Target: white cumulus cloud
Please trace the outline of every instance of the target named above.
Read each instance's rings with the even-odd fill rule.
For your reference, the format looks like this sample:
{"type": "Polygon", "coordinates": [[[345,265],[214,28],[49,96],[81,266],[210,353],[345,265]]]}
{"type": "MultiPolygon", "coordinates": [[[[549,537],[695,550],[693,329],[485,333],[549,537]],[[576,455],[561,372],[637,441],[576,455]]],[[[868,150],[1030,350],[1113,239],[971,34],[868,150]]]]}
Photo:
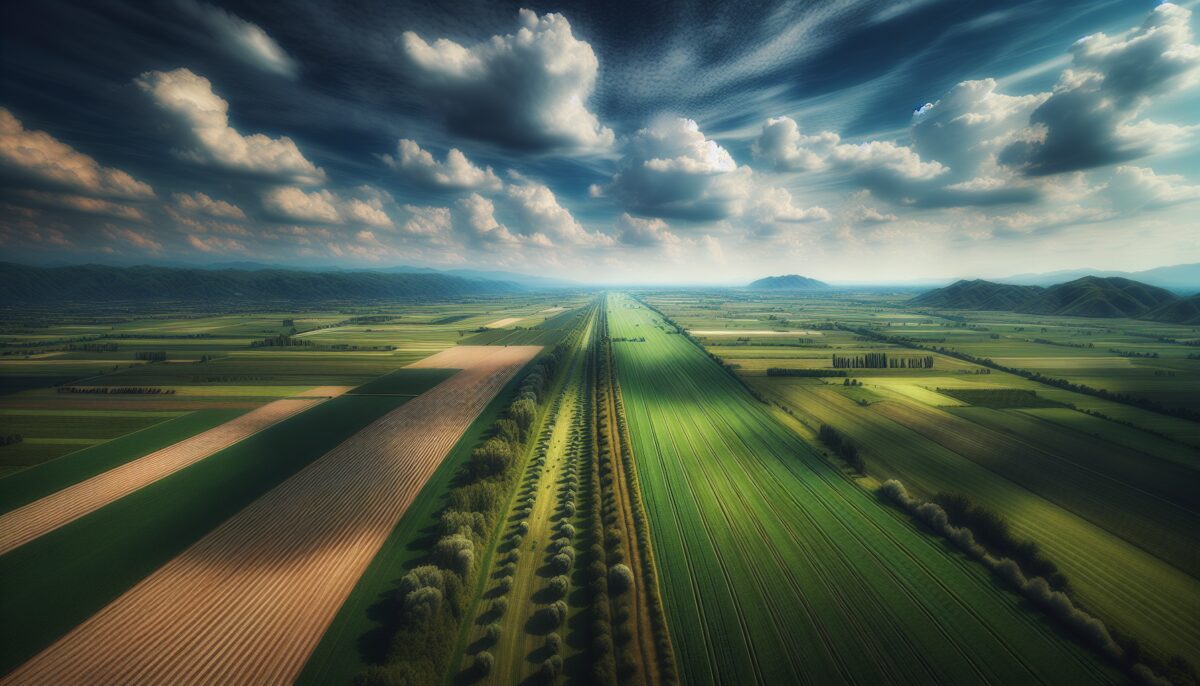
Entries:
{"type": "Polygon", "coordinates": [[[153,198],[154,192],[150,186],[134,178],[124,171],[100,165],[95,159],[58,140],[46,132],[29,130],[7,109],[0,107],[0,172],[6,172],[23,185],[30,184],[56,188],[99,197],[130,199],[153,198]]]}
{"type": "Polygon", "coordinates": [[[398,143],[397,156],[383,155],[382,158],[386,164],[411,180],[423,185],[450,190],[496,191],[500,189],[502,184],[490,167],[482,168],[472,164],[460,150],[452,148],[448,151],[444,162],[437,161],[431,153],[423,149],[414,140],[402,139],[398,143]]]}
{"type": "Polygon", "coordinates": [[[412,75],[433,109],[440,113],[456,133],[513,148],[536,151],[561,150],[605,150],[613,143],[613,135],[585,105],[595,85],[599,62],[589,44],[574,37],[568,20],[558,13],[539,16],[531,10],[521,9],[518,30],[469,47],[444,38],[428,42],[412,31],[403,33],[402,44],[412,75]]]}
{"type": "Polygon", "coordinates": [[[614,197],[633,213],[647,216],[696,220],[719,220],[740,213],[750,190],[751,171],[749,167],[739,167],[727,150],[714,141],[707,139],[693,120],[680,118],[663,118],[636,133],[627,144],[625,154],[612,181],[602,192],[614,197]]]}
{"type": "Polygon", "coordinates": [[[211,81],[184,68],[168,72],[154,71],[143,73],[136,81],[137,85],[152,97],[156,104],[176,117],[189,133],[188,147],[180,152],[183,157],[195,162],[277,179],[311,185],[323,182],[324,172],[303,156],[292,139],[288,137],[272,138],[263,134],[242,135],[229,125],[228,103],[213,92],[211,81]]]}

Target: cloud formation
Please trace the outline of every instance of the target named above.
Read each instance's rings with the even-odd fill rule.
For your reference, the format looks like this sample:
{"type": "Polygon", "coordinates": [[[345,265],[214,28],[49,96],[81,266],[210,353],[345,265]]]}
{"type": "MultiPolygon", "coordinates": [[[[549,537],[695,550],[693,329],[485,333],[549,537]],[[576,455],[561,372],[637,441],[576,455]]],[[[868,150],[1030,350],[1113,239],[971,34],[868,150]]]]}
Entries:
{"type": "Polygon", "coordinates": [[[200,214],[221,219],[236,219],[243,220],[247,217],[241,208],[222,200],[215,200],[202,192],[197,192],[193,194],[181,193],[172,194],[172,198],[176,206],[183,211],[195,214],[200,214]]]}
{"type": "Polygon", "coordinates": [[[469,190],[478,191],[498,191],[503,184],[490,167],[483,168],[473,165],[459,149],[453,147],[448,151],[444,162],[438,162],[431,153],[423,149],[414,141],[402,138],[398,143],[397,156],[383,155],[382,159],[388,166],[396,170],[408,179],[424,186],[455,191],[469,190]]]}
{"type": "Polygon", "coordinates": [[[714,141],[706,138],[694,120],[681,118],[663,118],[636,133],[627,144],[625,153],[610,184],[596,192],[614,197],[630,212],[645,216],[705,221],[724,219],[741,212],[744,203],[750,192],[751,168],[738,166],[727,150],[714,141]]]}
{"type": "Polygon", "coordinates": [[[0,107],[0,168],[17,182],[61,189],[98,197],[138,200],[154,197],[154,192],[149,185],[135,179],[124,171],[102,166],[93,158],[58,140],[46,132],[25,129],[20,121],[7,109],[0,107]]]}
{"type": "Polygon", "coordinates": [[[590,45],[573,37],[569,21],[559,13],[540,16],[523,8],[518,17],[519,28],[515,34],[498,35],[485,42],[468,47],[442,37],[429,43],[410,30],[403,34],[401,43],[412,76],[431,104],[455,133],[508,147],[528,151],[600,151],[611,147],[614,135],[585,105],[594,89],[599,63],[590,45]]]}
{"type": "Polygon", "coordinates": [[[1021,140],[1011,143],[1001,154],[1001,161],[1036,176],[1088,169],[1119,163],[1170,149],[1189,133],[1185,128],[1138,117],[1153,96],[1180,82],[1193,78],[1200,64],[1200,47],[1193,43],[1189,10],[1168,2],[1156,6],[1142,26],[1123,39],[1097,32],[1078,41],[1071,47],[1072,67],[1063,73],[1051,96],[1030,114],[1029,127],[1021,140]]]}
{"type": "Polygon", "coordinates": [[[393,221],[384,210],[385,195],[369,186],[359,187],[358,192],[366,198],[344,197],[326,189],[310,191],[288,185],[268,189],[263,195],[263,207],[272,216],[281,220],[323,225],[359,224],[380,228],[392,228],[393,221]]]}
{"type": "Polygon", "coordinates": [[[609,245],[613,242],[611,238],[603,233],[586,231],[570,212],[559,204],[557,197],[546,185],[523,179],[519,183],[509,184],[506,193],[521,224],[528,229],[524,233],[546,235],[552,242],[572,245],[609,245]]]}
{"type": "Polygon", "coordinates": [[[211,4],[194,0],[177,0],[184,12],[206,26],[226,52],[245,63],[267,72],[293,79],[298,75],[298,64],[283,49],[280,45],[259,26],[211,4]]]}
{"type": "Polygon", "coordinates": [[[616,223],[617,236],[620,242],[626,245],[638,247],[657,247],[675,245],[681,242],[680,238],[669,230],[668,224],[661,219],[635,217],[627,213],[622,213],[616,223]]]}
{"type": "Polygon", "coordinates": [[[324,172],[303,156],[290,137],[272,138],[263,134],[242,135],[229,125],[228,102],[215,94],[210,81],[183,67],[169,72],[153,71],[142,74],[135,82],[161,108],[172,114],[187,130],[189,147],[178,152],[180,156],[190,161],[275,179],[311,185],[324,181],[324,172]]]}

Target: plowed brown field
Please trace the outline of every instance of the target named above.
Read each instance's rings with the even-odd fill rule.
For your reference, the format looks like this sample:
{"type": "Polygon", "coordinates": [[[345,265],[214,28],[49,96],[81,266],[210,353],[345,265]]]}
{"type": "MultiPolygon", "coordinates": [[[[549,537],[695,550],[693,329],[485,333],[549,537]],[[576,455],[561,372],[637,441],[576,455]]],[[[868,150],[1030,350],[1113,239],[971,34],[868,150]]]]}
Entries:
{"type": "Polygon", "coordinates": [[[537,346],[457,346],[411,366],[464,369],[432,389],[382,417],[253,503],[3,680],[4,684],[27,683],[283,684],[293,681],[355,583],[429,477],[493,396],[541,349],[537,346]]]}
{"type": "Polygon", "coordinates": [[[316,387],[289,398],[271,402],[221,425],[76,484],[0,516],[0,556],[12,550],[236,443],[284,419],[314,406],[318,399],[332,397],[346,392],[349,387],[316,387]]]}

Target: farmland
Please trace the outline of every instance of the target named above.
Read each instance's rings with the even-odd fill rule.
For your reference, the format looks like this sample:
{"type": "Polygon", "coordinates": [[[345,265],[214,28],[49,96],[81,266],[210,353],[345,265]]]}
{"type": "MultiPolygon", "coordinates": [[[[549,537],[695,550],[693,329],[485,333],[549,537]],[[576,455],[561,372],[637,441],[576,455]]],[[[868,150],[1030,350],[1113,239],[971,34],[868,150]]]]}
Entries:
{"type": "Polygon", "coordinates": [[[694,294],[651,294],[648,299],[684,327],[774,407],[784,408],[801,435],[814,442],[821,425],[833,426],[856,444],[871,480],[897,479],[926,498],[943,493],[960,494],[1003,516],[1018,539],[1032,541],[1063,574],[1075,599],[1163,664],[1177,655],[1194,664],[1200,659],[1200,582],[1197,577],[1196,541],[1200,463],[1194,422],[1136,405],[1071,390],[969,361],[984,358],[1010,367],[1158,401],[1196,407],[1188,395],[1196,386],[1197,369],[1184,342],[1195,333],[1176,326],[1124,320],[1054,319],[1004,313],[913,311],[900,298],[872,295],[710,298],[694,294]],[[935,354],[931,369],[831,369],[832,357],[880,352],[899,357],[927,353],[935,354]],[[819,337],[784,339],[743,334],[713,338],[696,330],[762,330],[763,325],[818,330],[819,337]]]}
{"type": "Polygon", "coordinates": [[[870,498],[776,420],[717,365],[645,307],[625,297],[609,302],[613,337],[646,341],[616,343],[616,361],[660,559],[688,559],[688,565],[663,566],[664,597],[684,680],[690,683],[783,683],[804,680],[874,682],[899,678],[916,682],[1025,681],[1102,681],[1111,678],[1086,652],[989,581],[985,573],[953,555],[870,498]]]}
{"type": "MultiPolygon", "coordinates": [[[[833,683],[1120,682],[1132,661],[1112,659],[962,550],[875,493],[890,478],[921,500],[955,494],[1002,516],[1017,540],[1034,542],[1074,604],[1097,617],[1160,674],[1200,654],[1196,433],[1166,402],[1188,408],[1190,387],[1154,365],[1185,371],[1190,361],[1148,322],[1106,324],[1127,336],[1110,344],[1127,355],[1021,340],[1030,324],[964,324],[967,314],[918,312],[896,296],[835,294],[809,297],[698,291],[655,291],[363,307],[335,306],[309,312],[21,312],[6,331],[0,421],[23,440],[0,448],[0,578],[22,593],[0,593],[0,668],[7,682],[68,682],[103,674],[119,680],[374,683],[833,683]],[[1149,393],[1158,410],[1017,374],[1023,359],[1046,377],[1076,383],[1121,378],[1123,393],[1149,393]],[[855,449],[857,464],[828,442],[828,426],[855,449]],[[441,604],[417,611],[434,588],[441,604]],[[1046,346],[1056,355],[1021,357],[1046,346]]],[[[1083,339],[1081,322],[1061,340],[1083,339]]]]}

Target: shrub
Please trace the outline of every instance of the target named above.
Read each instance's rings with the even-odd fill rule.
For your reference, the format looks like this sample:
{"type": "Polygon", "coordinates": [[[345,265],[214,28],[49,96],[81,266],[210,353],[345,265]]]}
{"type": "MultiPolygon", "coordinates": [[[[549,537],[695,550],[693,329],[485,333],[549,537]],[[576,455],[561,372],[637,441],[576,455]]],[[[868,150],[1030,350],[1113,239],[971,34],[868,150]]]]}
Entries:
{"type": "Polygon", "coordinates": [[[551,578],[548,582],[546,588],[552,594],[554,598],[559,599],[565,596],[569,588],[569,581],[567,576],[563,575],[558,575],[551,578]]]}
{"type": "Polygon", "coordinates": [[[552,632],[546,636],[545,647],[552,655],[560,654],[562,641],[558,633],[552,632]]]}
{"type": "Polygon", "coordinates": [[[487,625],[484,632],[484,635],[489,645],[494,645],[500,638],[502,631],[500,624],[496,622],[494,622],[487,625]]]}
{"type": "Polygon", "coordinates": [[[476,673],[482,677],[490,673],[494,664],[494,656],[489,652],[485,651],[481,651],[474,656],[473,666],[476,673]]]}
{"type": "Polygon", "coordinates": [[[624,564],[617,564],[609,569],[608,576],[608,581],[610,592],[614,595],[620,595],[632,589],[634,585],[634,575],[630,568],[624,564]]]}
{"type": "Polygon", "coordinates": [[[552,681],[558,677],[561,673],[563,664],[562,658],[558,655],[554,655],[543,662],[539,671],[539,675],[545,680],[552,681]]]}
{"type": "Polygon", "coordinates": [[[443,596],[441,589],[430,587],[416,589],[405,596],[402,609],[404,622],[411,626],[419,626],[426,623],[435,616],[440,608],[443,596]]]}
{"type": "Polygon", "coordinates": [[[551,569],[558,574],[564,574],[570,571],[572,564],[572,558],[564,552],[554,555],[550,562],[551,569]]]}
{"type": "Polygon", "coordinates": [[[441,538],[435,546],[434,551],[434,559],[444,568],[454,571],[463,577],[469,576],[474,560],[474,545],[470,539],[460,534],[455,534],[441,538]]]}

